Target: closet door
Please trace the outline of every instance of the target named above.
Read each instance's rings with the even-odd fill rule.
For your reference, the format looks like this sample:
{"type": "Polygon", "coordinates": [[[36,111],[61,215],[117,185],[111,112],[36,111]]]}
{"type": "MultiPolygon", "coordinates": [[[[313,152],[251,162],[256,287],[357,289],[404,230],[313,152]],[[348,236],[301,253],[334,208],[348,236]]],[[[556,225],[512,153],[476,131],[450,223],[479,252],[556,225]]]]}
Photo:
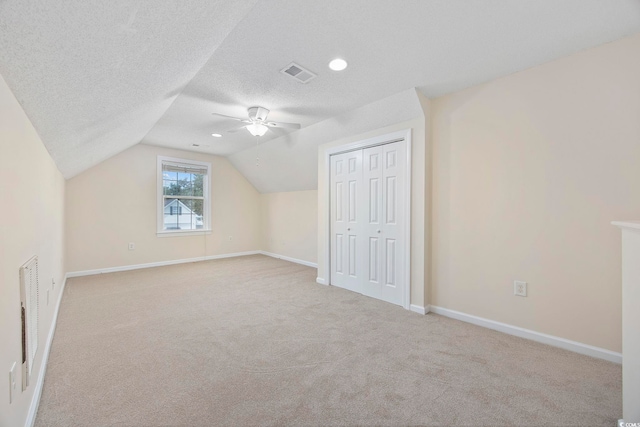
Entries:
{"type": "Polygon", "coordinates": [[[365,274],[362,294],[403,306],[404,287],[409,285],[405,277],[403,265],[405,261],[404,229],[405,199],[406,195],[404,174],[406,165],[406,143],[403,141],[364,149],[363,154],[363,175],[365,191],[365,214],[363,235],[366,252],[365,261],[365,274]]]}
{"type": "Polygon", "coordinates": [[[340,287],[361,293],[362,284],[363,260],[362,233],[362,205],[363,201],[362,186],[362,150],[355,151],[331,156],[331,201],[331,284],[340,287]]]}
{"type": "Polygon", "coordinates": [[[407,228],[405,222],[406,199],[409,195],[406,190],[405,174],[408,153],[405,140],[331,156],[330,208],[331,212],[331,284],[402,306],[410,280],[405,275],[407,228]]]}
{"type": "Polygon", "coordinates": [[[382,233],[383,217],[383,146],[377,146],[363,150],[363,180],[365,195],[363,238],[364,236],[365,260],[364,283],[362,293],[368,296],[381,299],[381,287],[383,282],[382,253],[383,237],[382,233]]]}
{"type": "Polygon", "coordinates": [[[410,196],[407,192],[407,184],[405,179],[407,156],[407,149],[405,141],[382,145],[382,223],[380,229],[381,243],[380,247],[381,255],[381,276],[380,299],[396,304],[403,305],[405,290],[409,285],[409,279],[406,275],[404,265],[406,261],[405,242],[409,238],[406,234],[407,228],[405,222],[406,198],[410,196]]]}

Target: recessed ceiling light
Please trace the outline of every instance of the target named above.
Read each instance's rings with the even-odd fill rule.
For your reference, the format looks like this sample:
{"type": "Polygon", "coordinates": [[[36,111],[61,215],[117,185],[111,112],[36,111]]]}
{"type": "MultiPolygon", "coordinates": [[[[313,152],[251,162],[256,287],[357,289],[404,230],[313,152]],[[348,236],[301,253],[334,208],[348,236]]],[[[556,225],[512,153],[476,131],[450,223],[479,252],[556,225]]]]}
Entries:
{"type": "Polygon", "coordinates": [[[332,60],[329,64],[329,68],[332,70],[337,71],[341,71],[347,68],[347,63],[344,59],[338,58],[332,60]]]}
{"type": "Polygon", "coordinates": [[[213,133],[212,136],[218,138],[222,137],[222,135],[217,133],[213,133]]]}

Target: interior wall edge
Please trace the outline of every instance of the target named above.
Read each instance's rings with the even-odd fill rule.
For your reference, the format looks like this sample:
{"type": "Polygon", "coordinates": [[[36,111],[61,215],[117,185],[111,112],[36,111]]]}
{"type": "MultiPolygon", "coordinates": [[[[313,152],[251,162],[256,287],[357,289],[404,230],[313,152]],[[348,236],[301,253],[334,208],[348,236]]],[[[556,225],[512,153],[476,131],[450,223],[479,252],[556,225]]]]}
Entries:
{"type": "Polygon", "coordinates": [[[138,144],[67,181],[65,222],[66,221],[65,241],[67,258],[67,271],[99,270],[124,266],[260,250],[262,245],[260,225],[260,195],[250,182],[224,157],[148,145],[138,144]],[[158,212],[159,206],[157,156],[171,157],[209,163],[211,167],[210,186],[211,233],[202,234],[173,234],[167,237],[158,233],[158,212]]]}
{"type": "Polygon", "coordinates": [[[120,266],[97,269],[68,272],[66,276],[70,278],[101,274],[134,270],[158,267],[179,264],[205,261],[243,256],[254,255],[261,253],[258,249],[254,251],[250,251],[233,253],[198,257],[163,261],[157,262],[138,264],[120,266]]]}
{"type": "Polygon", "coordinates": [[[287,258],[293,262],[302,261],[306,265],[317,266],[317,189],[267,193],[260,194],[260,202],[261,250],[271,254],[275,254],[280,258],[287,258]]]}
{"type": "Polygon", "coordinates": [[[59,311],[63,295],[66,287],[67,275],[65,274],[59,293],[50,327],[48,333],[46,343],[41,362],[41,368],[38,375],[29,409],[25,423],[25,427],[32,427],[34,426],[43,389],[47,366],[51,348],[56,328],[59,311]]]}
{"type": "Polygon", "coordinates": [[[428,307],[418,305],[414,304],[411,304],[410,307],[410,311],[412,311],[419,314],[424,315],[428,313],[428,307]]]}
{"type": "Polygon", "coordinates": [[[640,72],[640,34],[638,34],[431,100],[431,143],[433,147],[433,193],[430,303],[616,352],[622,349],[620,236],[609,222],[623,218],[637,218],[640,211],[640,174],[637,165],[640,154],[640,129],[637,118],[640,114],[640,82],[636,77],[640,72]],[[526,299],[513,294],[515,280],[529,283],[526,299]]]}
{"type": "Polygon", "coordinates": [[[36,384],[46,363],[43,359],[47,336],[51,329],[57,300],[61,293],[61,285],[64,281],[65,262],[64,245],[64,198],[66,183],[60,171],[20,103],[2,76],[0,74],[0,145],[2,152],[0,159],[0,174],[5,184],[0,189],[0,199],[10,202],[11,208],[2,210],[0,225],[0,274],[0,341],[3,345],[0,355],[0,365],[9,371],[15,365],[16,388],[12,389],[8,386],[0,388],[0,425],[22,426],[34,411],[33,402],[37,400],[36,384]],[[23,373],[22,366],[20,284],[19,268],[29,259],[38,256],[38,272],[39,302],[37,334],[39,338],[27,388],[22,390],[23,373]]]}
{"type": "Polygon", "coordinates": [[[482,327],[544,344],[553,346],[584,355],[609,361],[618,364],[622,364],[622,354],[598,347],[546,334],[504,323],[437,306],[430,305],[430,312],[450,318],[473,324],[482,327]]]}
{"type": "Polygon", "coordinates": [[[317,268],[317,263],[315,263],[287,256],[261,250],[257,252],[259,253],[266,256],[267,256],[278,259],[280,259],[291,262],[303,265],[310,267],[317,268]]]}

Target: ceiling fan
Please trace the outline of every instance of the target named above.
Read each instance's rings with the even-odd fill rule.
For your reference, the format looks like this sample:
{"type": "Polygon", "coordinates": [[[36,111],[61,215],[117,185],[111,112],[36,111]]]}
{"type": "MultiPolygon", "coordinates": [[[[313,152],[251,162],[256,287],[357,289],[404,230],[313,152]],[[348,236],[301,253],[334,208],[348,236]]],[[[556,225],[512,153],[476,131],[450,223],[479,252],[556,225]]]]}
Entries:
{"type": "Polygon", "coordinates": [[[263,136],[269,128],[281,128],[300,129],[302,125],[295,123],[289,123],[266,121],[270,110],[263,107],[255,106],[248,108],[248,119],[240,118],[217,113],[211,113],[214,115],[238,121],[245,123],[245,125],[230,130],[227,132],[236,132],[241,129],[245,128],[254,136],[263,136]]]}

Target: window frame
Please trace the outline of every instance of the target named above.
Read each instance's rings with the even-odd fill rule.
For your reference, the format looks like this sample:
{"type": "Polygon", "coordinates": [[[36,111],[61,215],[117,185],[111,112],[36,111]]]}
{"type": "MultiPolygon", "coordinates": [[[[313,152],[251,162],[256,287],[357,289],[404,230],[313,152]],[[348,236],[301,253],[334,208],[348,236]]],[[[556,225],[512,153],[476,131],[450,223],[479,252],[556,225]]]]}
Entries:
{"type": "MultiPolygon", "coordinates": [[[[211,234],[211,184],[211,163],[201,161],[157,155],[157,180],[156,184],[157,190],[157,207],[156,205],[157,222],[156,233],[157,237],[170,237],[211,234]],[[194,230],[164,230],[164,200],[165,198],[163,184],[163,162],[183,164],[187,166],[195,166],[207,169],[207,175],[203,182],[203,228],[194,230]]],[[[170,198],[180,200],[180,196],[171,196],[170,198]]]]}

